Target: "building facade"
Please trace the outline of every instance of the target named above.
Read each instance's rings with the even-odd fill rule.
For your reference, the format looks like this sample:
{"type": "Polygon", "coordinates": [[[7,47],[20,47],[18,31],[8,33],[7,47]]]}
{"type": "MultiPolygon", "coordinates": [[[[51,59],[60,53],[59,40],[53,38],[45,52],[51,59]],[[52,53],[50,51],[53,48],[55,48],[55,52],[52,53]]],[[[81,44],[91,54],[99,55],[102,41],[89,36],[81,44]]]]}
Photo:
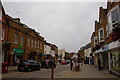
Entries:
{"type": "Polygon", "coordinates": [[[6,55],[8,54],[10,43],[8,41],[8,31],[9,25],[5,15],[6,15],[3,7],[1,1],[0,2],[0,55],[2,55],[0,59],[1,59],[1,64],[3,62],[7,62],[7,58],[6,55]]]}

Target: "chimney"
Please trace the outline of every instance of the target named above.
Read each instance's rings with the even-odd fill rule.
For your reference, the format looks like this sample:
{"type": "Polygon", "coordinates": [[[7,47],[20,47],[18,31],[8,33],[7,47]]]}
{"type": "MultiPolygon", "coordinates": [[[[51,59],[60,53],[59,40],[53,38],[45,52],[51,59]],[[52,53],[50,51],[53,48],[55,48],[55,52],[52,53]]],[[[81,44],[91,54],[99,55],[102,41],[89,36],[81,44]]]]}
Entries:
{"type": "Polygon", "coordinates": [[[14,20],[15,22],[20,23],[20,18],[15,18],[14,20]]]}

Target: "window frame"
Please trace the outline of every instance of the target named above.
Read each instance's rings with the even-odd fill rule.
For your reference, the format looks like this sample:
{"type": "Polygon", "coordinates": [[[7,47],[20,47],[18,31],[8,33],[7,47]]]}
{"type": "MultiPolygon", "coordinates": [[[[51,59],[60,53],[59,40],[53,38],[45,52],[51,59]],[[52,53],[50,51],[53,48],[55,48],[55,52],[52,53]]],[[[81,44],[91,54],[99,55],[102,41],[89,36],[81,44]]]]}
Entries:
{"type": "Polygon", "coordinates": [[[19,34],[17,33],[15,33],[14,36],[14,44],[18,44],[18,38],[19,34]]]}
{"type": "Polygon", "coordinates": [[[5,38],[5,29],[3,27],[0,32],[1,32],[0,39],[0,40],[4,40],[5,38]]]}
{"type": "Polygon", "coordinates": [[[98,37],[96,35],[94,38],[94,47],[98,42],[98,37]],[[97,43],[96,41],[97,39],[97,43]]]}
{"type": "Polygon", "coordinates": [[[30,46],[30,37],[28,37],[28,46],[30,46]]]}
{"type": "Polygon", "coordinates": [[[35,44],[34,46],[36,49],[36,45],[37,41],[35,39],[34,44],[35,44]]]}
{"type": "Polygon", "coordinates": [[[113,29],[113,25],[117,23],[120,22],[120,6],[119,5],[117,5],[109,11],[109,13],[107,14],[107,17],[108,17],[108,25],[109,25],[109,35],[112,32],[112,29],[113,29]],[[117,21],[113,23],[112,21],[112,12],[115,11],[117,9],[118,12],[118,18],[119,18],[119,21],[117,21]],[[110,20],[109,20],[110,17],[110,20]],[[110,21],[110,22],[109,22],[110,21]]]}
{"type": "Polygon", "coordinates": [[[24,42],[24,36],[22,34],[20,41],[20,42],[23,46],[24,42]]]}
{"type": "Polygon", "coordinates": [[[99,42],[103,42],[104,40],[104,29],[102,28],[101,27],[98,31],[99,38],[99,42]],[[100,31],[103,30],[103,37],[101,37],[101,35],[100,31]],[[100,39],[103,38],[103,40],[100,39]]]}
{"type": "Polygon", "coordinates": [[[33,47],[34,43],[33,39],[31,39],[31,47],[33,47]]]}
{"type": "Polygon", "coordinates": [[[110,37],[109,36],[109,27],[107,23],[106,28],[106,38],[110,37]]]}

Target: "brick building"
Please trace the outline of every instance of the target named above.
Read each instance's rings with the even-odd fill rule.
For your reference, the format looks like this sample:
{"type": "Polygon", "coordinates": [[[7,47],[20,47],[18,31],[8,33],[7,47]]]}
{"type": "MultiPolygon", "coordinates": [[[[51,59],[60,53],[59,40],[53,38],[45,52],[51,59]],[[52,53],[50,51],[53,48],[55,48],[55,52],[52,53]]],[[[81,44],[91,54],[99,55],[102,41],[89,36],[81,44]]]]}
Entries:
{"type": "Polygon", "coordinates": [[[10,44],[8,41],[8,28],[9,26],[6,18],[4,9],[0,0],[0,54],[2,55],[1,60],[2,58],[1,62],[6,62],[7,61],[7,57],[6,56],[8,53],[9,48],[10,44]]]}
{"type": "Polygon", "coordinates": [[[10,65],[16,65],[16,61],[18,60],[27,59],[32,59],[38,61],[40,60],[38,56],[39,56],[40,53],[43,53],[44,49],[44,38],[39,35],[35,30],[30,28],[26,25],[22,23],[21,23],[19,18],[13,18],[7,15],[7,18],[9,22],[10,27],[9,28],[9,42],[11,42],[10,50],[9,51],[8,60],[10,65]]]}

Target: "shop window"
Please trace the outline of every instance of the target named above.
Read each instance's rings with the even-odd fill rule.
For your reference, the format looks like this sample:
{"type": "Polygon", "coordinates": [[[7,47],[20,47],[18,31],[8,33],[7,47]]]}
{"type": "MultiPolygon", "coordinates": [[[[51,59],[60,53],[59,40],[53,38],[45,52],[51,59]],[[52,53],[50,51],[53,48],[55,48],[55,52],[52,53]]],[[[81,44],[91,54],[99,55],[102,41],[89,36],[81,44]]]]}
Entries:
{"type": "Polygon", "coordinates": [[[102,28],[100,29],[99,30],[99,42],[103,42],[104,40],[104,29],[102,28]]]}
{"type": "Polygon", "coordinates": [[[111,64],[112,70],[114,70],[118,72],[120,72],[120,52],[118,51],[112,51],[111,54],[111,64]]]}
{"type": "Polygon", "coordinates": [[[18,42],[18,34],[16,32],[14,35],[14,43],[17,44],[18,42]]]}

